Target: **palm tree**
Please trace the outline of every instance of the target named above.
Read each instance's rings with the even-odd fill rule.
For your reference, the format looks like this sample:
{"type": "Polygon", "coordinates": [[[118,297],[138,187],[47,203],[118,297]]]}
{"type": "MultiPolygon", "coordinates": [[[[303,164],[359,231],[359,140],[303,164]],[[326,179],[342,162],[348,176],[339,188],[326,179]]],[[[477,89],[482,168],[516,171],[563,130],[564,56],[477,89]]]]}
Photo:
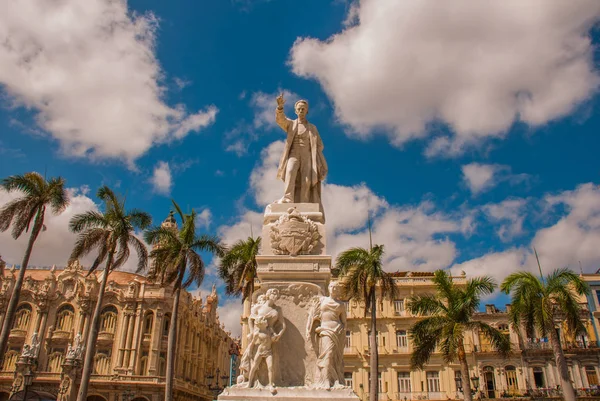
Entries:
{"type": "Polygon", "coordinates": [[[576,297],[587,295],[590,291],[587,283],[575,273],[567,268],[557,269],[544,278],[540,269],[540,278],[529,272],[519,272],[509,275],[501,285],[501,290],[507,294],[511,293],[511,309],[509,315],[510,320],[515,327],[524,327],[527,337],[532,338],[536,333],[541,336],[549,336],[559,374],[565,401],[575,401],[576,397],[569,375],[567,365],[556,326],[560,322],[565,322],[570,334],[575,336],[585,333],[585,327],[582,320],[583,310],[576,297]]]}
{"type": "Polygon", "coordinates": [[[110,188],[103,186],[97,192],[97,196],[104,204],[104,212],[90,211],[76,215],[70,220],[70,230],[79,234],[70,258],[71,262],[80,258],[97,249],[97,256],[89,270],[88,275],[94,273],[101,263],[105,263],[97,299],[87,338],[84,361],[80,386],[77,401],[86,401],[89,383],[93,368],[95,349],[99,328],[99,320],[106,286],[109,274],[123,265],[128,259],[130,255],[130,245],[138,255],[138,273],[147,267],[148,253],[145,243],[135,236],[135,229],[143,230],[151,225],[151,217],[148,213],[135,209],[126,212],[124,200],[120,200],[110,188]]]}
{"type": "Polygon", "coordinates": [[[450,363],[458,360],[461,370],[464,397],[465,401],[471,401],[472,397],[469,379],[469,367],[467,363],[464,342],[465,331],[478,331],[488,338],[493,348],[502,355],[508,355],[511,349],[510,339],[508,335],[485,323],[474,319],[474,315],[478,310],[482,296],[493,293],[496,285],[490,277],[479,277],[468,280],[465,286],[457,286],[453,281],[451,276],[445,270],[439,270],[434,273],[433,281],[436,290],[435,294],[419,295],[411,296],[406,307],[411,314],[425,316],[410,328],[410,336],[413,343],[413,351],[411,357],[411,364],[413,368],[422,369],[438,346],[446,362],[450,363]]]}
{"type": "Polygon", "coordinates": [[[371,317],[370,344],[370,368],[369,401],[378,401],[378,364],[376,310],[377,294],[382,298],[394,299],[396,295],[396,287],[392,275],[384,271],[382,265],[382,258],[384,251],[384,245],[373,245],[369,250],[362,248],[351,248],[341,253],[338,257],[335,264],[340,276],[340,280],[343,294],[348,300],[353,299],[365,302],[365,318],[370,311],[371,317]]]}
{"type": "Polygon", "coordinates": [[[14,239],[18,239],[24,231],[31,229],[29,239],[7,309],[0,334],[0,356],[4,355],[19,299],[24,278],[34,244],[41,231],[45,230],[44,222],[46,207],[50,208],[53,214],[57,215],[63,212],[69,204],[69,199],[64,186],[64,179],[60,177],[47,180],[36,172],[30,172],[23,175],[10,176],[2,180],[0,185],[6,192],[19,191],[24,195],[7,203],[0,211],[0,231],[5,232],[12,224],[12,235],[14,239]]]}
{"type": "Polygon", "coordinates": [[[177,203],[173,201],[174,206],[182,222],[182,227],[179,231],[160,226],[149,229],[145,234],[146,241],[155,246],[149,256],[153,258],[156,273],[160,278],[162,285],[172,285],[174,294],[168,337],[168,342],[165,393],[165,401],[173,400],[174,365],[175,361],[177,333],[178,311],[181,289],[186,288],[193,283],[199,286],[203,283],[205,272],[205,264],[198,252],[207,251],[222,257],[225,250],[218,238],[206,235],[198,236],[196,232],[195,220],[197,215],[194,210],[189,214],[183,214],[177,203]]]}
{"type": "Polygon", "coordinates": [[[219,265],[219,274],[226,284],[226,292],[230,295],[242,295],[242,304],[246,298],[251,297],[254,291],[254,284],[257,266],[256,257],[259,251],[261,243],[261,237],[256,238],[248,237],[246,241],[240,240],[227,250],[219,265]]]}

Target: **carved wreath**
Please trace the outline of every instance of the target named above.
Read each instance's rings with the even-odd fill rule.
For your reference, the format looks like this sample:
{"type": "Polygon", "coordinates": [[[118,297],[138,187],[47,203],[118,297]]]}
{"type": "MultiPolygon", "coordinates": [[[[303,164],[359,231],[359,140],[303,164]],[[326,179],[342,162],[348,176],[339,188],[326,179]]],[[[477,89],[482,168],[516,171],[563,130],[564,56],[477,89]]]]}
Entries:
{"type": "Polygon", "coordinates": [[[311,220],[303,216],[294,208],[290,208],[287,212],[280,217],[271,228],[270,235],[272,252],[277,255],[288,255],[295,256],[301,254],[309,254],[318,244],[320,237],[317,225],[311,220]]]}

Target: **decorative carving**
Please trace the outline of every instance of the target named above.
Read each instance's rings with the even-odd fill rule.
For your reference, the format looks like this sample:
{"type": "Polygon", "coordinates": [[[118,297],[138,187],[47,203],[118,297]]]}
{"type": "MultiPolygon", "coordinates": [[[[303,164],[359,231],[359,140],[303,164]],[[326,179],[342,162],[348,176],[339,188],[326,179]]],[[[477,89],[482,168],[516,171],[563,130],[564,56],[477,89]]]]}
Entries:
{"type": "Polygon", "coordinates": [[[25,344],[21,353],[20,359],[35,359],[38,353],[40,345],[39,337],[37,332],[34,332],[31,337],[30,344],[25,344]]]}
{"type": "Polygon", "coordinates": [[[67,360],[80,360],[82,359],[84,347],[83,347],[81,334],[79,332],[75,337],[73,342],[74,343],[69,345],[67,350],[66,357],[67,360]]]}
{"type": "Polygon", "coordinates": [[[319,241],[320,237],[317,225],[311,220],[303,216],[297,211],[295,207],[292,207],[275,222],[271,228],[270,236],[271,240],[271,245],[273,253],[279,255],[287,255],[296,256],[300,254],[309,254],[315,248],[319,241]]]}

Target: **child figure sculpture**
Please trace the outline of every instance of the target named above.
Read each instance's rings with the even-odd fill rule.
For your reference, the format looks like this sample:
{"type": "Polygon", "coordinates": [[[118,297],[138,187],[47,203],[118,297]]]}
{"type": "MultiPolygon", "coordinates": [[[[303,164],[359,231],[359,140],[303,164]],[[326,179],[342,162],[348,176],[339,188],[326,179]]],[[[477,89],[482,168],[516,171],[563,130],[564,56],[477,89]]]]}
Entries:
{"type": "Polygon", "coordinates": [[[249,376],[248,387],[253,388],[258,369],[264,359],[267,366],[268,378],[269,381],[268,388],[274,395],[276,392],[273,377],[273,361],[272,344],[278,341],[279,338],[268,325],[267,319],[261,316],[260,316],[255,319],[255,324],[253,336],[253,344],[256,348],[255,354],[249,376]]]}

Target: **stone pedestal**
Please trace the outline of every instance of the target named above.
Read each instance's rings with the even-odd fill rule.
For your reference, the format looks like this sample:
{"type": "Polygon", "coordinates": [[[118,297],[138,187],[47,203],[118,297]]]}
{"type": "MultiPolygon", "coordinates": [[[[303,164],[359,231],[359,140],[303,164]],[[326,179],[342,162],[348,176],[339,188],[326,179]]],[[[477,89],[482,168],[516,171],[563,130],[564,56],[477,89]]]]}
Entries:
{"type": "Polygon", "coordinates": [[[228,388],[217,398],[222,401],[257,400],[313,400],[319,398],[335,400],[357,401],[358,398],[349,387],[325,389],[318,389],[313,387],[315,377],[317,357],[314,340],[307,339],[307,325],[309,314],[309,308],[314,301],[327,294],[327,288],[331,275],[331,256],[326,254],[326,237],[324,216],[319,204],[296,203],[270,204],[265,211],[262,232],[262,252],[257,258],[257,276],[261,286],[253,295],[251,304],[255,305],[259,297],[271,289],[276,289],[279,295],[274,304],[283,317],[286,328],[280,339],[272,344],[275,389],[266,388],[268,383],[265,370],[259,374],[259,382],[252,388],[248,388],[243,385],[228,388]]]}

